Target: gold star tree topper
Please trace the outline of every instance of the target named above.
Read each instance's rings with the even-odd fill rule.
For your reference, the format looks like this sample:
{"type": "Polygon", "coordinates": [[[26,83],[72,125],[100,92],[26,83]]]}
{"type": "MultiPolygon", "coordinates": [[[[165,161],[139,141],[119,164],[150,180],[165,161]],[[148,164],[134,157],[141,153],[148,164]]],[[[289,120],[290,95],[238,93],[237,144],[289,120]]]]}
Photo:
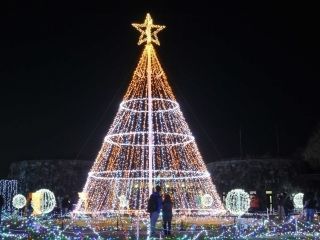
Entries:
{"type": "Polygon", "coordinates": [[[158,45],[160,45],[160,43],[157,36],[158,32],[159,32],[166,27],[163,25],[154,25],[153,23],[153,19],[152,19],[150,14],[148,12],[147,14],[144,23],[142,24],[133,23],[132,26],[138,30],[141,34],[139,38],[138,45],[140,45],[145,42],[148,44],[152,43],[152,42],[158,45]]]}

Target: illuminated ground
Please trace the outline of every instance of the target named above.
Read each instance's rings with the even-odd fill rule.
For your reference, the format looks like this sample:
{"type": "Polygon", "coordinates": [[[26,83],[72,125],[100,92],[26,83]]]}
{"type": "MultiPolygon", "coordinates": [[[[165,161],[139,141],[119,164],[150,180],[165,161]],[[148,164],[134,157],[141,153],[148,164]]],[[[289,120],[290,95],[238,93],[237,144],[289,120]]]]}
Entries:
{"type": "MultiPolygon", "coordinates": [[[[74,219],[66,218],[62,219],[45,217],[46,218],[22,217],[6,217],[1,230],[1,239],[148,239],[149,237],[147,230],[148,218],[142,218],[139,219],[130,217],[94,219],[90,218],[82,219],[74,219]]],[[[172,236],[165,239],[320,239],[320,232],[319,221],[315,219],[314,223],[307,223],[298,216],[292,217],[285,222],[281,222],[276,219],[268,219],[260,215],[255,218],[249,217],[237,219],[233,217],[210,218],[206,217],[197,218],[193,217],[180,217],[173,222],[173,227],[172,236]]],[[[161,239],[165,238],[161,230],[161,220],[157,224],[158,232],[152,239],[161,239]]]]}

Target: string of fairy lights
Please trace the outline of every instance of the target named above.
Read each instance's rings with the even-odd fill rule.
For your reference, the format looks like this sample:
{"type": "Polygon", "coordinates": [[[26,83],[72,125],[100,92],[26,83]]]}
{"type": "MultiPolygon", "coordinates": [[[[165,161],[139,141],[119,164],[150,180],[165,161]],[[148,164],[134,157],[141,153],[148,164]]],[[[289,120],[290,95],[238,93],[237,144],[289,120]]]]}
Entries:
{"type": "MultiPolygon", "coordinates": [[[[94,221],[90,218],[84,218],[79,222],[73,218],[60,220],[53,215],[45,218],[37,217],[19,217],[5,216],[5,224],[1,227],[0,236],[5,239],[25,239],[29,238],[44,239],[112,239],[134,238],[137,239],[141,237],[142,239],[147,237],[145,231],[148,222],[146,218],[142,218],[138,219],[129,217],[121,220],[121,224],[117,225],[115,218],[108,218],[98,219],[94,221]]],[[[254,217],[236,218],[236,222],[233,218],[224,218],[223,224],[206,224],[196,223],[205,221],[206,217],[195,218],[195,224],[187,224],[183,221],[187,218],[180,218],[173,223],[173,231],[175,235],[174,239],[273,239],[318,239],[320,236],[320,227],[318,223],[305,222],[300,215],[294,215],[290,217],[285,221],[280,221],[275,218],[273,219],[267,217],[257,215],[254,217]]],[[[158,237],[161,238],[161,230],[158,237]]]]}
{"type": "MultiPolygon", "coordinates": [[[[249,200],[249,194],[242,189],[235,189],[228,192],[226,199],[226,209],[233,215],[226,215],[215,218],[211,216],[199,216],[198,214],[190,213],[192,215],[179,214],[175,213],[173,228],[175,235],[175,239],[212,239],[266,239],[264,238],[279,239],[304,238],[308,237],[314,239],[320,237],[320,226],[314,218],[315,223],[304,221],[304,212],[300,207],[303,197],[303,193],[292,194],[295,204],[296,211],[285,221],[280,221],[276,215],[271,216],[270,214],[258,213],[253,214],[247,213],[249,200]],[[192,223],[186,224],[188,217],[192,218],[192,223]]],[[[23,209],[26,204],[26,198],[20,194],[15,195],[12,200],[12,204],[19,212],[16,211],[12,213],[5,212],[4,223],[0,230],[0,237],[6,238],[23,239],[30,238],[79,239],[111,239],[134,238],[145,237],[148,221],[148,216],[141,217],[131,216],[125,217],[121,220],[120,229],[119,228],[118,219],[111,215],[100,218],[94,220],[90,217],[73,218],[68,215],[58,217],[54,214],[50,214],[53,205],[55,205],[54,195],[49,189],[40,189],[33,194],[33,200],[32,204],[34,211],[32,215],[27,217],[23,215],[23,209]]],[[[210,195],[206,194],[198,199],[202,204],[211,206],[213,200],[210,195]]],[[[123,210],[128,208],[129,202],[124,195],[119,196],[120,206],[123,210]]],[[[83,201],[86,201],[87,195],[83,193],[78,193],[83,201]]]]}
{"type": "Polygon", "coordinates": [[[158,58],[153,44],[160,45],[157,35],[165,26],[154,25],[151,17],[148,13],[143,24],[132,24],[141,34],[138,44],[145,43],[145,46],[126,93],[113,122],[106,136],[88,177],[83,192],[88,196],[85,207],[84,201],[79,200],[74,212],[80,214],[98,214],[114,212],[122,210],[125,202],[127,212],[140,212],[146,209],[147,200],[155,185],[161,185],[164,191],[172,195],[175,211],[179,212],[196,210],[201,214],[222,214],[225,210],[200,153],[194,138],[183,115],[179,105],[168,82],[167,78],[158,58]],[[207,200],[199,202],[199,197],[207,200]]]}
{"type": "Polygon", "coordinates": [[[12,203],[11,201],[13,197],[17,194],[18,185],[18,181],[16,180],[8,180],[0,179],[0,194],[3,198],[4,202],[3,209],[5,211],[12,211],[13,209],[12,203]]]}

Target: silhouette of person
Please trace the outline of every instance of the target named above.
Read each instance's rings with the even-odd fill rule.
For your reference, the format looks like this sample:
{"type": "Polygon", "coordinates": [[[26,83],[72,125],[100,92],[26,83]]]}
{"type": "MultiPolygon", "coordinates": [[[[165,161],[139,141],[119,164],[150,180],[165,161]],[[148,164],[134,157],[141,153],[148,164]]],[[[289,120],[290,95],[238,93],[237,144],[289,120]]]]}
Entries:
{"type": "Polygon", "coordinates": [[[169,194],[165,194],[163,203],[162,204],[162,212],[163,224],[164,234],[167,235],[171,235],[171,224],[173,215],[172,211],[173,205],[171,198],[169,194]]]}
{"type": "Polygon", "coordinates": [[[150,210],[148,206],[148,210],[150,214],[150,231],[151,235],[154,235],[155,233],[155,226],[157,221],[159,217],[160,211],[162,208],[162,198],[160,194],[161,190],[161,188],[160,186],[156,186],[156,191],[152,193],[150,197],[148,202],[151,204],[147,204],[149,205],[152,204],[153,206],[150,210]]]}

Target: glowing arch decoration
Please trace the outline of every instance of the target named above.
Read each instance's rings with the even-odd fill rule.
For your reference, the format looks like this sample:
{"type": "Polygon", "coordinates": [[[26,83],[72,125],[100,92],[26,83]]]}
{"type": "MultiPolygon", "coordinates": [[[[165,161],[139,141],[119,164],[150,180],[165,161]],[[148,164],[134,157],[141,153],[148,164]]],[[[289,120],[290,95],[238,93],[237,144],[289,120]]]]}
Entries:
{"type": "Polygon", "coordinates": [[[25,197],[25,196],[22,195],[22,194],[18,194],[14,196],[12,200],[12,204],[14,208],[19,209],[20,209],[26,206],[27,201],[25,197]]]}
{"type": "Polygon", "coordinates": [[[34,211],[35,216],[36,215],[43,214],[47,214],[51,212],[55,207],[56,205],[56,201],[54,193],[47,189],[41,189],[32,194],[32,198],[31,205],[34,211]]]}
{"type": "Polygon", "coordinates": [[[197,145],[171,88],[166,75],[157,56],[154,45],[160,45],[157,33],[165,27],[154,23],[149,13],[143,24],[132,24],[141,34],[138,44],[144,44],[143,51],[130,83],[111,126],[103,141],[102,146],[88,175],[83,191],[88,193],[88,204],[86,208],[81,198],[77,203],[74,213],[85,214],[103,214],[116,213],[128,204],[130,212],[146,211],[148,199],[156,185],[160,185],[167,191],[171,193],[175,203],[174,210],[184,213],[192,212],[201,214],[218,214],[226,212],[200,153],[197,145]],[[201,204],[199,197],[200,190],[205,197],[205,204],[201,204]]]}
{"type": "Polygon", "coordinates": [[[234,190],[229,191],[226,197],[226,208],[231,214],[239,216],[245,214],[243,213],[247,212],[250,206],[250,197],[248,193],[241,189],[234,189],[234,190]]]}
{"type": "Polygon", "coordinates": [[[297,209],[303,209],[304,205],[303,204],[303,200],[304,194],[302,193],[296,193],[298,194],[294,194],[293,200],[294,206],[297,209]]]}

